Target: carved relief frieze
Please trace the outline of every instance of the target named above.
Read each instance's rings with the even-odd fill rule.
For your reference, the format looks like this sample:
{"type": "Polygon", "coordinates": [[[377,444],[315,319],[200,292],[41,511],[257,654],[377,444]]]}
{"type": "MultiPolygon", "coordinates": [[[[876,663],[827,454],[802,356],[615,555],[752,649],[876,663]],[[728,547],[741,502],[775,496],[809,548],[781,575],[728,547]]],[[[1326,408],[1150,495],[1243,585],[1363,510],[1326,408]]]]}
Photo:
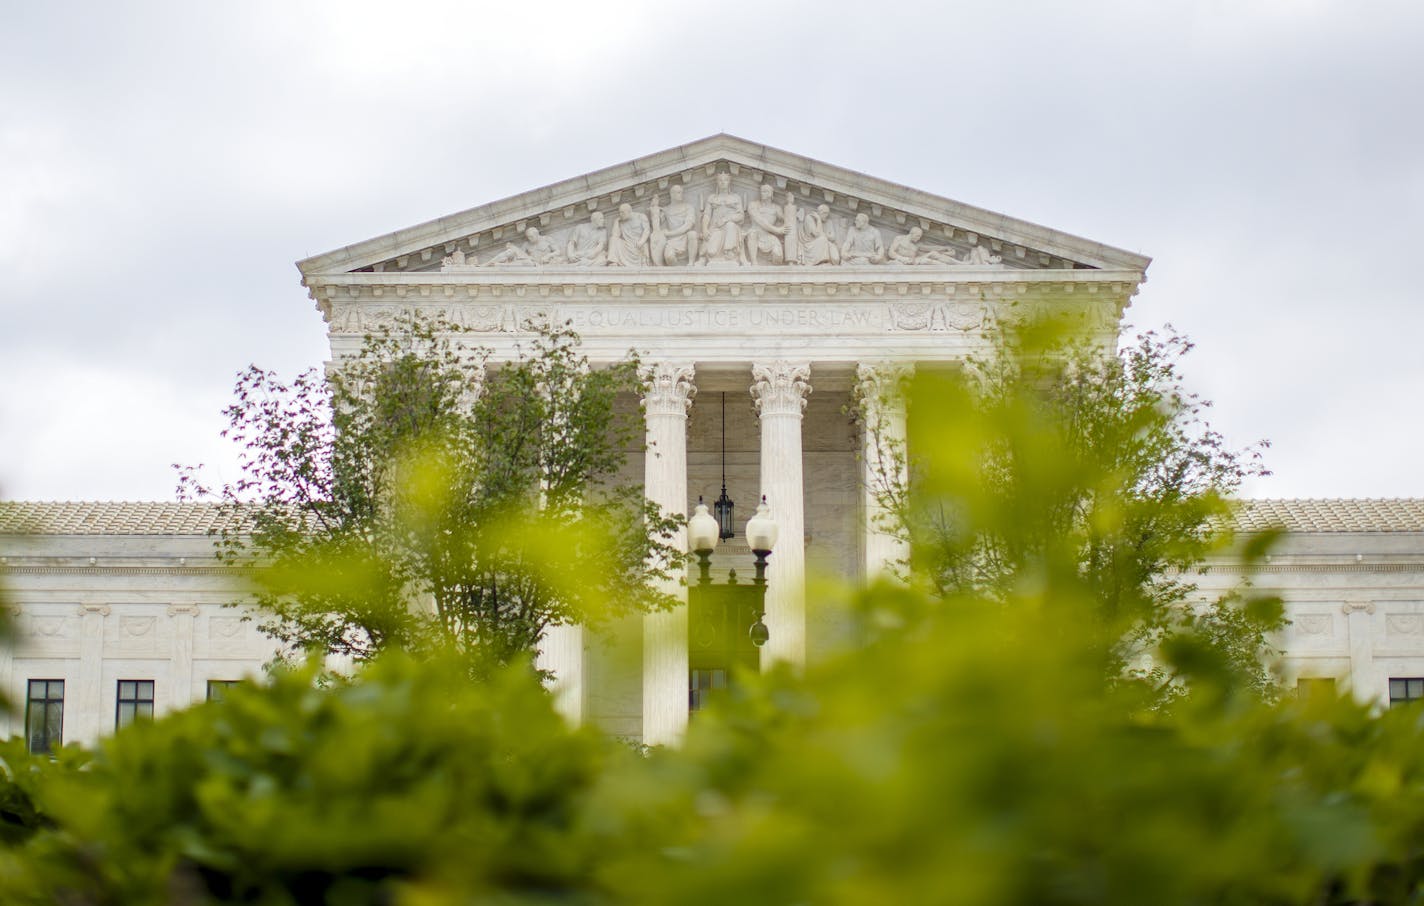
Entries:
{"type": "MultiPolygon", "coordinates": [[[[974,333],[992,329],[997,319],[996,305],[972,299],[896,301],[872,298],[862,302],[833,298],[822,302],[789,301],[785,304],[738,304],[744,298],[754,300],[765,295],[753,288],[746,295],[729,293],[726,302],[660,304],[656,301],[672,295],[660,293],[645,301],[613,299],[605,303],[590,299],[544,305],[461,303],[417,307],[379,304],[355,305],[343,302],[336,306],[331,315],[332,334],[359,335],[392,327],[413,312],[441,318],[474,334],[513,334],[528,331],[540,323],[566,323],[582,335],[604,332],[679,331],[718,333],[773,330],[822,335],[892,332],[925,332],[974,333]]],[[[698,292],[710,296],[704,286],[698,292]]]]}
{"type": "MultiPolygon", "coordinates": [[[[521,220],[447,244],[438,268],[445,273],[528,268],[829,267],[931,266],[1000,269],[1074,268],[1073,262],[964,230],[922,219],[908,223],[904,211],[892,216],[880,205],[818,189],[825,201],[810,198],[810,187],[801,186],[801,197],[782,180],[722,167],[692,182],[667,186],[667,193],[636,186],[632,203],[620,192],[586,202],[586,218],[575,220],[576,206],[565,207],[561,224],[553,211],[537,217],[544,229],[521,220]]],[[[418,262],[405,255],[372,268],[376,271],[422,269],[433,257],[422,252],[418,262]]]]}
{"type": "Polygon", "coordinates": [[[409,319],[415,311],[426,317],[438,318],[474,333],[515,333],[525,331],[550,320],[549,310],[543,306],[526,306],[509,303],[467,303],[442,306],[359,305],[342,302],[334,306],[330,319],[332,333],[359,334],[394,328],[400,321],[409,319]]]}

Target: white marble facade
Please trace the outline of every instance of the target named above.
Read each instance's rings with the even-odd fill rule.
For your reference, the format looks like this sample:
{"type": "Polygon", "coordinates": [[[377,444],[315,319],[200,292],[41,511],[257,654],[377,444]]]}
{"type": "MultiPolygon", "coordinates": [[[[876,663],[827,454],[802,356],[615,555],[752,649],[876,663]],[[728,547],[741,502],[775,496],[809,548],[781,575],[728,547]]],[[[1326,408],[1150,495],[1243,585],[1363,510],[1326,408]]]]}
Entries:
{"type": "MultiPolygon", "coordinates": [[[[881,382],[916,366],[944,367],[984,347],[987,330],[1004,319],[1047,310],[1069,315],[1110,343],[1150,261],[1142,256],[723,134],[300,261],[302,279],[328,327],[333,360],[356,351],[365,332],[410,310],[438,315],[464,327],[499,360],[539,322],[571,323],[593,360],[613,361],[636,348],[653,379],[643,406],[650,452],[635,451],[628,476],[668,510],[687,513],[700,495],[710,503],[721,490],[725,399],[726,482],[742,525],[765,494],[782,533],[770,563],[766,622],[772,634],[762,660],[802,664],[844,640],[845,620],[805,595],[805,577],[820,571],[853,578],[872,574],[902,552],[878,531],[864,485],[879,461],[845,411],[858,382],[881,382]]],[[[0,683],[22,700],[27,679],[63,678],[75,717],[66,738],[89,739],[112,725],[118,680],[154,679],[157,712],[201,698],[208,680],[234,679],[257,670],[271,646],[221,603],[232,597],[203,537],[176,516],[118,532],[103,517],[86,527],[62,527],[22,544],[0,530],[7,580],[17,591],[26,646],[0,665],[0,683]]],[[[543,661],[558,673],[558,701],[568,715],[653,744],[677,740],[688,719],[688,631],[686,611],[629,620],[608,644],[567,626],[549,637],[543,661]]],[[[751,557],[740,535],[716,554],[714,572],[751,576],[751,557]]],[[[1408,607],[1378,613],[1383,638],[1408,639],[1408,607]]],[[[1330,624],[1354,627],[1356,598],[1340,593],[1330,624]]],[[[903,432],[904,413],[892,406],[871,414],[882,432],[903,432]]],[[[1340,673],[1355,648],[1315,667],[1340,673]]]]}

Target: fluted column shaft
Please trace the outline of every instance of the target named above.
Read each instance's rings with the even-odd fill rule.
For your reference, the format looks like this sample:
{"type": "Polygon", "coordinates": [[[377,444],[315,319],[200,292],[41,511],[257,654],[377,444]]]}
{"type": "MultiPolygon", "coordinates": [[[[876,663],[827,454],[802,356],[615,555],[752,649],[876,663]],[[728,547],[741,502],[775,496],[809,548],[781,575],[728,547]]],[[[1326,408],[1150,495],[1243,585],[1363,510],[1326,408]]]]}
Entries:
{"type": "Polygon", "coordinates": [[[804,474],[802,440],[803,413],[811,388],[809,363],[778,361],[753,364],[752,394],[761,422],[760,480],[762,493],[767,499],[770,513],[778,528],[778,538],[767,569],[766,623],[771,637],[761,653],[763,669],[776,661],[786,661],[800,668],[806,661],[804,474]]]}
{"type": "Polygon", "coordinates": [[[585,630],[581,624],[561,624],[548,627],[541,638],[535,666],[554,673],[549,687],[554,697],[555,708],[574,726],[581,725],[585,719],[586,685],[584,681],[585,670],[584,645],[585,630]]]}
{"type": "MultiPolygon", "coordinates": [[[[693,365],[667,362],[653,364],[646,373],[647,389],[643,402],[646,431],[644,494],[668,514],[687,515],[687,413],[695,394],[693,365]]],[[[649,745],[674,744],[682,738],[688,722],[689,684],[686,586],[672,578],[661,589],[680,600],[672,611],[647,614],[644,619],[643,672],[643,742],[649,745]]],[[[673,542],[681,550],[686,551],[686,532],[680,528],[673,542]]]]}
{"type": "Polygon", "coordinates": [[[893,512],[886,506],[888,500],[904,493],[908,482],[908,469],[905,386],[913,374],[913,365],[897,364],[862,364],[857,367],[857,398],[863,431],[861,460],[863,576],[868,582],[882,575],[894,575],[897,565],[908,561],[909,549],[902,533],[896,531],[893,512]]]}

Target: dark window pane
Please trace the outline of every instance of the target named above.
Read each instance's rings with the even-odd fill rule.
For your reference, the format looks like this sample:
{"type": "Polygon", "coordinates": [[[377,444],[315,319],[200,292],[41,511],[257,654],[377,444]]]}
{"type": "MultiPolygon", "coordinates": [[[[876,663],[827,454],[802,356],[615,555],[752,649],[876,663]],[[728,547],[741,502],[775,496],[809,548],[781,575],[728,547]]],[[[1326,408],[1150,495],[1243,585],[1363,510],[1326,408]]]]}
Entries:
{"type": "Polygon", "coordinates": [[[62,744],[63,698],[63,680],[29,680],[28,684],[29,698],[27,703],[26,730],[30,750],[35,753],[48,753],[62,744]]]}
{"type": "Polygon", "coordinates": [[[1416,701],[1424,700],[1424,677],[1389,678],[1389,699],[1391,705],[1400,705],[1416,701]]]}
{"type": "Polygon", "coordinates": [[[209,680],[207,683],[207,700],[212,701],[222,701],[225,697],[227,691],[243,682],[239,680],[209,680]]]}

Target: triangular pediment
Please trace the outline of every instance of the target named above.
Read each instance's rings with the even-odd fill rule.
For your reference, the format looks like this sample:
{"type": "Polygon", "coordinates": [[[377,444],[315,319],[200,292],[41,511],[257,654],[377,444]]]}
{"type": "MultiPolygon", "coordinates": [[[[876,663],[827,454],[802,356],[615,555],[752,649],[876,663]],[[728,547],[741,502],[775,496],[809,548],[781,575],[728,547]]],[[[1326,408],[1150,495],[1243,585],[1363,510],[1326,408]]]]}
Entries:
{"type": "Polygon", "coordinates": [[[604,268],[730,268],[784,265],[951,270],[1106,269],[1142,273],[1150,258],[727,135],[715,136],[528,192],[298,262],[304,277],[359,272],[408,273],[482,273],[604,268]]]}

